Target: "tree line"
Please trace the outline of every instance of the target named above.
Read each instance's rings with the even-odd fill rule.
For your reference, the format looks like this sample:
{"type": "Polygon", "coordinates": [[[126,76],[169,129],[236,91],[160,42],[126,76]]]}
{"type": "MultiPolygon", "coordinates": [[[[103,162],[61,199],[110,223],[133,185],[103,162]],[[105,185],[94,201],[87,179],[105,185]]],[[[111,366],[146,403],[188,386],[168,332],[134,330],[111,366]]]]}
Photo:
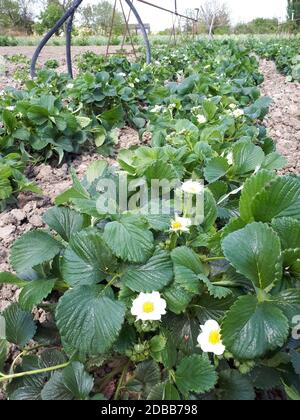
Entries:
{"type": "MultiPolygon", "coordinates": [[[[0,33],[9,33],[25,32],[29,35],[35,33],[42,35],[54,26],[56,22],[72,4],[72,0],[0,0],[0,33]]],[[[185,21],[180,25],[183,32],[191,32],[196,30],[197,33],[222,34],[233,33],[244,34],[276,33],[280,25],[277,19],[268,19],[258,18],[248,23],[241,23],[232,28],[230,18],[230,13],[226,5],[218,0],[199,0],[199,8],[186,10],[186,13],[189,17],[198,18],[198,24],[194,24],[190,21],[185,21]]],[[[78,11],[78,26],[84,29],[86,34],[95,34],[106,35],[110,32],[113,12],[113,2],[105,0],[101,0],[98,4],[83,4],[78,11]]],[[[287,31],[292,32],[300,29],[300,0],[287,0],[287,22],[285,27],[287,31]]],[[[113,27],[113,34],[118,35],[123,32],[124,24],[124,18],[122,13],[116,9],[113,27]]],[[[172,30],[171,28],[161,32],[168,33],[172,30]]]]}

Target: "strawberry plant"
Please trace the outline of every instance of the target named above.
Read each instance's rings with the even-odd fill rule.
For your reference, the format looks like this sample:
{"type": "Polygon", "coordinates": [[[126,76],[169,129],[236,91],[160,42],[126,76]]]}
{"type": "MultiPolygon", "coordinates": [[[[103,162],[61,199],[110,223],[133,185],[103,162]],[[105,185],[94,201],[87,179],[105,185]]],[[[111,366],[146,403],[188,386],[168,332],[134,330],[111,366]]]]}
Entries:
{"type": "Polygon", "coordinates": [[[24,191],[28,191],[33,192],[37,194],[41,194],[41,191],[34,182],[32,182],[25,177],[23,173],[24,169],[24,164],[21,158],[21,155],[15,153],[11,153],[3,157],[0,154],[0,210],[2,211],[5,209],[7,202],[12,200],[12,196],[20,192],[24,191]]]}
{"type": "MultiPolygon", "coordinates": [[[[18,301],[4,310],[0,317],[0,382],[11,400],[103,399],[107,385],[112,378],[118,379],[114,399],[181,400],[185,399],[252,400],[274,389],[284,398],[296,399],[300,389],[299,366],[300,264],[300,179],[296,175],[278,176],[275,171],[285,166],[285,160],[278,154],[261,121],[268,111],[270,99],[261,97],[258,86],[262,80],[256,58],[249,55],[249,50],[228,41],[185,46],[176,53],[160,48],[154,53],[157,68],[115,59],[107,65],[92,55],[88,57],[90,67],[95,63],[97,74],[83,73],[69,86],[62,87],[60,78],[47,73],[53,82],[47,93],[47,101],[60,111],[48,110],[43,123],[56,125],[64,106],[51,89],[72,99],[68,111],[78,123],[89,120],[88,131],[102,129],[102,139],[119,123],[131,121],[143,133],[150,133],[151,144],[120,151],[117,168],[101,161],[92,164],[81,181],[73,174],[73,186],[58,196],[53,207],[44,214],[45,229],[28,232],[14,242],[10,259],[12,272],[0,273],[0,284],[13,284],[20,289],[18,301]],[[185,201],[179,212],[176,199],[184,193],[192,204],[200,198],[203,207],[200,219],[195,218],[185,201]],[[153,185],[155,181],[169,183],[169,196],[162,187],[153,200],[153,185]],[[9,344],[14,344],[20,352],[10,364],[7,359],[9,344]],[[43,312],[46,322],[33,320],[36,308],[43,312]],[[99,377],[100,367],[112,364],[112,371],[99,377]],[[85,110],[83,115],[74,113],[78,105],[85,110]]],[[[23,100],[15,100],[16,109],[6,145],[15,145],[15,130],[19,130],[17,111],[29,115],[23,100]]],[[[42,89],[32,84],[32,93],[42,89]]]]}

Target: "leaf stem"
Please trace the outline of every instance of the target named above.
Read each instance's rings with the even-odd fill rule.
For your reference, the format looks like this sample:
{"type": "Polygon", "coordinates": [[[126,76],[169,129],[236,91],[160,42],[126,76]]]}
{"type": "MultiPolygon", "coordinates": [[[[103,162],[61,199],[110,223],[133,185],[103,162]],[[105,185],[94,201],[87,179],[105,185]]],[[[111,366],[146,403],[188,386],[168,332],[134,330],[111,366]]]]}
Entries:
{"type": "Polygon", "coordinates": [[[18,378],[35,375],[48,372],[52,372],[52,371],[64,369],[66,367],[70,364],[70,362],[66,362],[66,363],[46,368],[40,369],[24,372],[14,374],[6,375],[1,374],[0,381],[0,383],[6,381],[7,381],[18,378]]]}
{"type": "Polygon", "coordinates": [[[42,345],[38,345],[31,348],[26,348],[21,352],[19,354],[13,361],[10,368],[10,373],[13,373],[16,364],[22,357],[26,355],[26,354],[39,349],[39,348],[43,347],[42,345]]]}
{"type": "Polygon", "coordinates": [[[125,380],[128,369],[130,362],[129,360],[124,367],[119,381],[118,384],[114,397],[114,400],[119,400],[120,393],[123,386],[124,380],[125,380]]]}
{"type": "Polygon", "coordinates": [[[225,257],[209,257],[202,260],[204,262],[216,261],[220,261],[225,259],[225,257]]]}

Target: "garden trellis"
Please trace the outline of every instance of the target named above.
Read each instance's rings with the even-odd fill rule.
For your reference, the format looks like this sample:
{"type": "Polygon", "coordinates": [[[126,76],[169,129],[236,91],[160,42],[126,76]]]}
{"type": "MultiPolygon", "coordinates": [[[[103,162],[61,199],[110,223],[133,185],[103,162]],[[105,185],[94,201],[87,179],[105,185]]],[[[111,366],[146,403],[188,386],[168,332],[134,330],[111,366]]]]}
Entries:
{"type": "MultiPolygon", "coordinates": [[[[38,46],[33,56],[31,66],[31,76],[35,78],[36,72],[36,67],[37,61],[41,52],[48,42],[66,22],[66,54],[68,70],[70,76],[73,77],[73,73],[71,51],[71,42],[73,23],[75,14],[80,5],[82,4],[83,0],[74,0],[71,6],[67,11],[57,22],[51,30],[47,33],[38,46]]],[[[143,36],[146,49],[146,59],[147,63],[151,63],[151,51],[150,44],[146,30],[143,22],[137,10],[133,4],[133,0],[125,0],[125,1],[136,18],[140,26],[141,30],[143,36]]]]}
{"type": "MultiPolygon", "coordinates": [[[[38,46],[33,56],[31,64],[31,78],[35,77],[36,73],[36,65],[41,52],[48,42],[65,23],[66,25],[66,55],[68,71],[69,75],[73,78],[73,74],[71,50],[71,46],[72,32],[75,13],[84,0],[75,0],[66,12],[57,22],[51,30],[47,33],[38,46]]],[[[151,64],[151,48],[150,43],[146,29],[142,19],[132,0],[124,0],[127,4],[129,7],[129,13],[127,17],[122,2],[123,0],[119,0],[125,22],[125,31],[122,43],[123,48],[126,37],[126,33],[128,33],[133,50],[134,55],[136,56],[136,54],[132,37],[130,33],[129,20],[132,13],[134,15],[138,23],[143,37],[146,50],[146,62],[151,64]]],[[[136,0],[139,2],[172,14],[173,20],[170,41],[173,37],[176,45],[176,24],[175,19],[184,19],[193,23],[193,34],[195,34],[195,28],[199,18],[193,18],[178,12],[178,5],[177,0],[174,0],[174,10],[168,9],[144,0],[136,0]]],[[[112,36],[112,29],[114,21],[114,15],[117,4],[117,0],[115,0],[114,9],[111,25],[111,29],[107,46],[106,55],[109,55],[109,48],[112,36]]]]}

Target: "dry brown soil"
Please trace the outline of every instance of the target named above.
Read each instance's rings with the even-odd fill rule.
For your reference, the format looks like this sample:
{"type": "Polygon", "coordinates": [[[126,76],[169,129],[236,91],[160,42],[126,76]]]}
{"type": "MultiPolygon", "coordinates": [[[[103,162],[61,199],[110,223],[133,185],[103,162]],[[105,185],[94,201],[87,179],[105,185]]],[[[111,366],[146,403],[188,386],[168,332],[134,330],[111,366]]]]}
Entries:
{"type": "Polygon", "coordinates": [[[270,111],[265,120],[265,123],[269,130],[270,136],[277,141],[277,150],[287,158],[288,163],[284,172],[292,172],[300,175],[300,84],[287,82],[286,77],[280,74],[276,71],[276,67],[274,63],[270,61],[261,61],[261,70],[265,77],[265,80],[261,87],[262,92],[264,95],[272,97],[273,101],[270,111]]]}

